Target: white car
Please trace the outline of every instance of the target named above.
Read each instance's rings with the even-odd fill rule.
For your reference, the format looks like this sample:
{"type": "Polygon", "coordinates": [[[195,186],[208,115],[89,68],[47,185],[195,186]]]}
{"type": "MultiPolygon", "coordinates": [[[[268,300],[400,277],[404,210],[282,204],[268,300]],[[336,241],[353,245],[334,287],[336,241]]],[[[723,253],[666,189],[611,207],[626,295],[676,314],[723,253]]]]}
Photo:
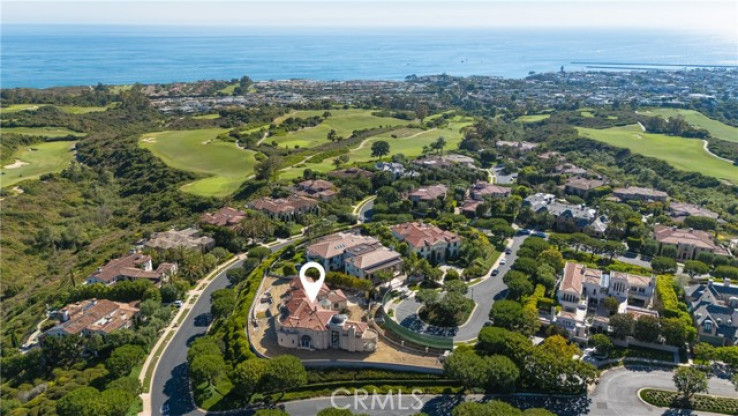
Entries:
{"type": "Polygon", "coordinates": [[[500,262],[500,265],[505,265],[506,263],[506,258],[502,258],[500,262]]]}

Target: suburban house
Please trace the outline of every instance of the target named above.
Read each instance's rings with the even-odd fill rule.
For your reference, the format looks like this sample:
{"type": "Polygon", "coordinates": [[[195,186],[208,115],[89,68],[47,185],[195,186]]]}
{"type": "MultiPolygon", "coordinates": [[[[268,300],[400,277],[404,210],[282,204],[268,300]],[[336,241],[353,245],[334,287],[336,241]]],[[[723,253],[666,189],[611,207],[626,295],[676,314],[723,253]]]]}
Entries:
{"type": "Polygon", "coordinates": [[[287,222],[293,221],[306,214],[317,214],[319,210],[319,203],[314,199],[299,195],[293,195],[287,198],[274,199],[267,197],[256,199],[248,204],[249,208],[263,212],[271,218],[287,222]]]}
{"type": "Polygon", "coordinates": [[[300,195],[321,200],[326,202],[332,200],[338,193],[335,186],[330,182],[322,179],[316,179],[312,180],[306,180],[298,183],[296,187],[300,195]]]}
{"type": "Polygon", "coordinates": [[[687,229],[682,229],[675,227],[659,224],[654,225],[654,236],[659,245],[658,250],[660,254],[665,246],[671,246],[677,248],[677,260],[688,260],[695,259],[698,254],[704,252],[709,252],[717,255],[730,256],[730,252],[726,249],[714,243],[713,239],[709,233],[701,230],[687,229]]]}
{"type": "Polygon", "coordinates": [[[597,216],[597,211],[582,204],[577,205],[560,202],[555,199],[554,195],[548,194],[537,193],[526,198],[523,202],[523,206],[529,207],[533,212],[538,213],[546,212],[554,217],[556,230],[570,232],[577,232],[586,231],[595,235],[601,235],[606,229],[606,218],[597,216]]]}
{"type": "Polygon", "coordinates": [[[730,279],[725,279],[723,283],[717,283],[710,280],[706,283],[691,286],[687,288],[686,293],[691,313],[698,332],[698,341],[720,346],[729,346],[738,345],[738,285],[731,285],[730,279]]]}
{"type": "Polygon", "coordinates": [[[452,232],[443,230],[434,225],[417,222],[412,222],[395,225],[391,229],[393,236],[399,240],[406,242],[411,249],[421,257],[433,262],[441,261],[454,258],[458,256],[461,244],[461,240],[460,236],[452,232]]]}
{"type": "Polygon", "coordinates": [[[576,165],[568,162],[555,166],[554,168],[554,172],[562,174],[571,175],[584,175],[589,174],[587,170],[576,165]]]}
{"type": "Polygon", "coordinates": [[[650,188],[636,187],[627,187],[625,188],[618,188],[613,190],[613,194],[622,201],[636,200],[643,201],[667,201],[668,193],[650,188]]]}
{"type": "Polygon", "coordinates": [[[237,209],[229,207],[224,207],[213,213],[204,213],[201,217],[200,221],[205,224],[224,227],[233,227],[241,223],[246,217],[246,213],[237,209]]]}
{"type": "Polygon", "coordinates": [[[401,263],[401,258],[400,254],[383,246],[376,238],[345,232],[341,232],[329,235],[310,245],[307,249],[307,259],[321,263],[326,270],[340,270],[355,276],[365,278],[373,278],[375,273],[382,270],[388,270],[394,273],[399,270],[401,263]]]}
{"type": "Polygon", "coordinates": [[[189,228],[181,230],[172,230],[161,232],[156,232],[145,242],[145,246],[151,248],[161,250],[167,250],[181,247],[189,249],[199,250],[203,252],[211,250],[215,245],[215,240],[210,237],[200,235],[200,231],[194,228],[189,228]]]}
{"type": "Polygon", "coordinates": [[[604,186],[606,182],[604,180],[596,179],[590,179],[578,177],[576,178],[569,178],[565,184],[564,192],[571,195],[577,195],[586,198],[589,196],[590,192],[599,187],[604,186]]]}
{"type": "Polygon", "coordinates": [[[153,270],[151,257],[137,252],[133,252],[125,256],[111,260],[107,263],[88,276],[85,282],[87,284],[101,283],[107,285],[111,285],[120,281],[132,281],[140,279],[144,279],[152,281],[157,286],[167,281],[169,277],[177,271],[177,265],[172,263],[161,263],[156,270],[153,270]]]}
{"type": "Polygon", "coordinates": [[[517,142],[506,141],[498,140],[495,144],[496,148],[500,149],[503,148],[511,148],[516,149],[522,152],[527,152],[533,150],[539,146],[539,144],[525,141],[517,142]]]}
{"type": "Polygon", "coordinates": [[[653,296],[655,288],[655,278],[614,271],[608,274],[599,269],[591,268],[581,264],[571,262],[567,262],[564,269],[563,278],[559,281],[557,297],[562,309],[557,313],[553,312],[555,324],[568,330],[571,337],[579,341],[586,341],[592,328],[602,331],[608,331],[610,311],[604,306],[603,300],[609,297],[614,297],[619,301],[618,313],[631,313],[637,317],[645,315],[658,316],[657,312],[651,309],[653,296]]]}
{"type": "Polygon", "coordinates": [[[463,165],[469,167],[474,167],[475,160],[469,156],[454,154],[447,155],[427,156],[414,160],[413,163],[424,167],[435,168],[447,168],[456,165],[463,165]]]}
{"type": "Polygon", "coordinates": [[[382,172],[389,172],[397,179],[404,177],[414,177],[420,174],[413,170],[406,170],[403,164],[394,162],[378,162],[374,165],[376,170],[382,172]]]}
{"type": "Polygon", "coordinates": [[[719,215],[711,210],[693,204],[681,202],[671,202],[668,208],[669,214],[676,222],[683,222],[686,217],[691,216],[698,216],[718,219],[719,215]]]}
{"type": "Polygon", "coordinates": [[[407,194],[407,199],[411,201],[415,207],[423,204],[445,199],[447,194],[448,188],[446,185],[438,184],[419,188],[407,194]]]}
{"type": "Polygon", "coordinates": [[[378,333],[363,322],[349,320],[347,316],[340,313],[346,306],[346,297],[341,290],[332,291],[324,284],[315,301],[311,302],[304,290],[299,278],[295,278],[280,309],[282,314],[274,320],[278,343],[281,347],[314,350],[337,349],[353,352],[371,352],[375,350],[378,342],[378,333]]]}
{"type": "Polygon", "coordinates": [[[336,178],[343,179],[371,178],[373,176],[372,172],[359,168],[354,167],[350,167],[345,169],[339,170],[335,170],[328,173],[328,175],[336,178]]]}
{"type": "MultiPolygon", "coordinates": [[[[458,208],[461,214],[470,217],[477,217],[477,208],[485,202],[483,201],[475,200],[471,199],[467,199],[462,201],[458,208]]],[[[483,215],[489,215],[489,210],[486,211],[483,215]]]]}
{"type": "Polygon", "coordinates": [[[98,334],[104,337],[115,330],[133,327],[133,321],[139,310],[134,303],[121,303],[103,299],[90,299],[68,305],[53,314],[61,323],[45,331],[44,336],[62,336],[78,334],[88,336],[98,334]]]}
{"type": "Polygon", "coordinates": [[[505,187],[480,181],[471,186],[469,193],[470,196],[473,200],[482,201],[489,198],[501,199],[510,196],[511,190],[509,187],[505,187]]]}

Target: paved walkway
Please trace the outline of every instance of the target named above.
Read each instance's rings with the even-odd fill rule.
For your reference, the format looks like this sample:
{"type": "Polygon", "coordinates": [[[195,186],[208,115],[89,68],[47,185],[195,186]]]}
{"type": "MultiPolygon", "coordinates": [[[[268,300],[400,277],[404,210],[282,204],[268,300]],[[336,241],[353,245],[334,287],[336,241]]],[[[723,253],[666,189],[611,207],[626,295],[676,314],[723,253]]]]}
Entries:
{"type": "Polygon", "coordinates": [[[403,300],[394,309],[394,318],[403,326],[419,333],[443,336],[454,336],[454,342],[470,341],[476,338],[483,325],[489,318],[489,313],[494,301],[505,298],[507,286],[502,282],[502,277],[508,270],[517,257],[516,253],[520,246],[527,236],[514,236],[509,246],[513,252],[509,255],[501,255],[488,273],[484,276],[480,282],[472,286],[466,296],[475,301],[476,306],[468,321],[459,327],[449,328],[444,328],[428,325],[419,318],[417,312],[421,305],[413,295],[403,300]],[[499,269],[499,276],[491,276],[491,270],[499,269]],[[507,259],[505,265],[499,264],[503,257],[507,259]]]}

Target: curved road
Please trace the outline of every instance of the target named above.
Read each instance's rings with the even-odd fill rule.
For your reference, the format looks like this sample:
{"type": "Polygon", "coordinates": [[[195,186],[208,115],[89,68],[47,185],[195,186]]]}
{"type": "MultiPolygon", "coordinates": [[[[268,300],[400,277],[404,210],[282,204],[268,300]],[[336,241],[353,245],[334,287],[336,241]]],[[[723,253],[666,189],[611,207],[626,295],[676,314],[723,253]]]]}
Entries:
{"type": "Polygon", "coordinates": [[[467,341],[475,339],[484,324],[489,318],[489,313],[494,301],[505,298],[507,286],[502,282],[502,277],[509,269],[517,257],[516,253],[522,243],[528,236],[524,235],[515,235],[511,247],[511,254],[500,256],[506,258],[506,264],[498,266],[499,272],[498,276],[489,276],[483,281],[472,286],[466,296],[473,299],[477,304],[472,314],[465,324],[456,328],[439,328],[426,325],[418,316],[417,312],[421,306],[414,296],[408,297],[397,305],[394,309],[394,315],[400,324],[416,332],[433,335],[453,335],[455,342],[467,341]]]}
{"type": "MultiPolygon", "coordinates": [[[[641,388],[652,387],[674,390],[671,371],[649,369],[642,367],[622,367],[605,372],[595,390],[590,396],[570,397],[554,397],[523,395],[505,398],[520,408],[545,407],[560,416],[639,416],[643,415],[684,416],[710,415],[707,413],[659,408],[645,404],[637,398],[636,394],[641,388]]],[[[318,410],[335,405],[341,407],[348,405],[355,412],[366,413],[372,416],[408,416],[421,411],[433,416],[442,416],[450,414],[450,409],[463,400],[483,400],[492,398],[479,395],[464,396],[420,395],[414,397],[405,391],[402,396],[396,394],[390,397],[383,395],[356,400],[352,397],[336,397],[332,404],[331,398],[319,398],[286,403],[286,410],[292,416],[314,416],[318,410]]],[[[709,393],[731,397],[735,395],[733,385],[727,380],[712,377],[709,383],[709,393]]]]}
{"type": "MultiPolygon", "coordinates": [[[[198,298],[161,357],[154,373],[151,391],[151,407],[153,415],[202,415],[203,413],[194,406],[191,399],[187,369],[187,352],[189,344],[196,338],[205,334],[211,322],[210,311],[210,294],[216,290],[227,287],[229,283],[226,274],[226,269],[215,277],[198,298]]],[[[291,240],[287,240],[269,248],[274,252],[294,242],[291,240]]],[[[228,268],[241,267],[242,260],[233,264],[228,268]]]]}

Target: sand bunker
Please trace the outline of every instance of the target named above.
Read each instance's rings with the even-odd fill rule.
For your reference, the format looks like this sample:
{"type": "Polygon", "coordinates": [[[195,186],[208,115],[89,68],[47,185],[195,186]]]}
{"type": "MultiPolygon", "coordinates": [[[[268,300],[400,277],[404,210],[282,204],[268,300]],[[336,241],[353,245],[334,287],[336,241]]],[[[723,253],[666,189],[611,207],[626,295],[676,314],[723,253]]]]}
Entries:
{"type": "Polygon", "coordinates": [[[156,139],[152,137],[147,137],[149,138],[144,138],[143,137],[142,142],[152,143],[155,143],[156,141],[156,139]]]}
{"type": "Polygon", "coordinates": [[[16,161],[12,164],[4,166],[3,169],[16,169],[29,164],[29,163],[16,159],[16,161]]]}

